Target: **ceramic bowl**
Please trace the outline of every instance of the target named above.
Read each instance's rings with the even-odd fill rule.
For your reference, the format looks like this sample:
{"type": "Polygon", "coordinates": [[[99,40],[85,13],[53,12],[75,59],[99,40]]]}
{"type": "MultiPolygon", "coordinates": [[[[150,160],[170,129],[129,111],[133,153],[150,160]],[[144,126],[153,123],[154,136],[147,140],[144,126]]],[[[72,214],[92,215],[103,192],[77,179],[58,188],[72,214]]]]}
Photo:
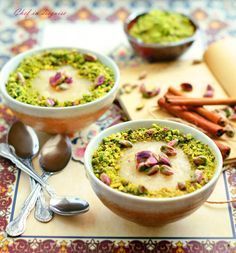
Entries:
{"type": "Polygon", "coordinates": [[[183,54],[193,43],[196,39],[198,30],[198,27],[196,23],[189,17],[185,15],[190,21],[194,27],[195,29],[195,33],[190,37],[181,40],[177,42],[165,43],[166,44],[150,43],[145,43],[141,41],[130,35],[129,31],[132,26],[133,26],[140,16],[147,14],[147,12],[142,12],[144,13],[135,13],[130,15],[127,19],[124,24],[124,30],[129,41],[132,47],[136,53],[146,60],[151,61],[149,62],[164,61],[168,61],[173,60],[177,58],[183,54]]]}
{"type": "MultiPolygon", "coordinates": [[[[27,104],[16,100],[7,93],[6,84],[10,73],[14,71],[23,59],[28,56],[47,50],[54,49],[57,48],[43,48],[41,49],[34,49],[18,55],[12,58],[2,69],[0,75],[0,89],[5,105],[11,109],[18,119],[38,130],[50,133],[71,133],[80,130],[94,122],[110,107],[116,96],[118,89],[120,76],[118,67],[111,59],[106,56],[90,50],[86,50],[78,48],[72,48],[82,53],[90,53],[97,56],[97,57],[101,62],[109,67],[114,72],[115,80],[113,88],[104,96],[94,101],[84,104],[75,106],[63,107],[44,107],[27,104]]],[[[64,49],[73,49],[65,46],[64,49]]]]}
{"type": "Polygon", "coordinates": [[[141,120],[137,121],[131,121],[119,124],[109,128],[102,132],[91,141],[88,146],[85,153],[85,165],[87,176],[94,191],[99,198],[103,203],[106,206],[116,214],[126,219],[136,223],[148,226],[159,226],[179,220],[189,215],[198,209],[208,198],[214,189],[221,172],[222,166],[222,157],[220,151],[212,140],[207,136],[198,130],[183,124],[170,121],[160,120],[141,120]],[[190,133],[197,139],[208,145],[211,149],[216,159],[216,169],[213,178],[205,185],[200,189],[186,195],[170,198],[152,198],[136,196],[116,190],[108,186],[101,181],[94,175],[91,161],[94,152],[103,139],[105,137],[118,132],[129,129],[136,129],[142,127],[146,128],[151,127],[153,123],[166,127],[174,129],[178,129],[185,134],[190,133]]]}

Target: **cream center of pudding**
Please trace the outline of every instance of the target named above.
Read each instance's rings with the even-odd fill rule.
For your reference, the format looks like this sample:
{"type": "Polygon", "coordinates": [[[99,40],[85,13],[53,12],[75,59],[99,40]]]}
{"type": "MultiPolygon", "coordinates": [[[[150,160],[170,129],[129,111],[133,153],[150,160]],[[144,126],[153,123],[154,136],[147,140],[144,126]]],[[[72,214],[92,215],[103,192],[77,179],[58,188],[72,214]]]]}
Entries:
{"type": "Polygon", "coordinates": [[[40,95],[47,97],[53,98],[58,100],[59,102],[72,101],[82,98],[83,94],[88,94],[90,93],[90,89],[92,86],[92,82],[84,78],[81,78],[78,74],[78,70],[77,70],[71,66],[63,66],[58,69],[54,70],[41,70],[38,74],[32,81],[32,89],[34,89],[38,91],[40,95]],[[70,77],[72,81],[70,84],[65,84],[67,85],[67,89],[56,89],[50,85],[49,81],[51,77],[55,76],[55,74],[60,72],[61,73],[65,73],[70,77]]]}
{"type": "Polygon", "coordinates": [[[140,142],[134,143],[132,148],[128,148],[122,152],[120,160],[120,172],[119,170],[120,175],[132,183],[140,185],[143,185],[146,189],[151,190],[158,190],[162,188],[176,188],[177,182],[184,182],[190,179],[191,171],[191,165],[188,158],[180,148],[176,148],[177,155],[169,158],[171,164],[171,168],[174,173],[170,176],[165,176],[159,172],[154,175],[150,176],[137,170],[136,168],[135,153],[145,150],[146,151],[150,151],[156,154],[161,153],[160,148],[167,143],[155,141],[151,141],[145,142],[140,142]]]}

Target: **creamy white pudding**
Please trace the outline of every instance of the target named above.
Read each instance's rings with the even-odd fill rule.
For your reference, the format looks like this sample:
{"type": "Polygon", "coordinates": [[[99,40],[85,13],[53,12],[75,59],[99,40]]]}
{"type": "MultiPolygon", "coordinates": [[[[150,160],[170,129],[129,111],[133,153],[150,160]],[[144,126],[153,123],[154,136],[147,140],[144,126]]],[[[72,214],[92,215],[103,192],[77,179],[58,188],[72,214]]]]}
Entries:
{"type": "Polygon", "coordinates": [[[135,184],[142,185],[147,189],[152,191],[161,189],[162,188],[175,188],[178,182],[184,182],[190,179],[191,171],[191,165],[187,156],[180,148],[176,148],[177,155],[169,158],[171,163],[174,174],[171,176],[166,176],[160,173],[157,173],[151,176],[148,175],[137,170],[136,167],[135,154],[141,151],[146,150],[151,151],[154,153],[160,153],[160,147],[166,143],[159,141],[160,142],[154,141],[146,141],[142,142],[134,143],[132,148],[122,151],[120,159],[120,167],[119,174],[130,182],[135,184]]]}

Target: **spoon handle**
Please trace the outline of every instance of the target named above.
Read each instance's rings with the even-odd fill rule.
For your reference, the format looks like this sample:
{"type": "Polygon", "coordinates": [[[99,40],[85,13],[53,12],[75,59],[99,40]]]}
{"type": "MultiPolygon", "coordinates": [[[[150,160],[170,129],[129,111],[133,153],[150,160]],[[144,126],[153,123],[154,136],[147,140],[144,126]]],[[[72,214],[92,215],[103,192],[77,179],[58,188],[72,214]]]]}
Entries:
{"type": "MultiPolygon", "coordinates": [[[[50,209],[48,203],[47,205],[45,198],[43,190],[42,192],[41,184],[40,187],[41,189],[36,202],[35,207],[34,217],[39,221],[44,223],[48,222],[53,218],[54,214],[50,209]]],[[[33,164],[31,159],[21,159],[27,166],[31,168],[31,170],[34,170],[33,164]]],[[[38,183],[31,177],[30,176],[30,180],[31,190],[33,190],[38,183]]],[[[42,176],[46,181],[51,175],[51,173],[45,172],[44,172],[42,176]]]]}
{"type": "Polygon", "coordinates": [[[37,173],[33,171],[29,168],[24,163],[19,160],[13,155],[9,145],[8,145],[4,143],[0,143],[0,156],[2,156],[8,159],[13,163],[20,169],[32,177],[48,192],[50,196],[54,196],[55,194],[54,190],[49,186],[49,184],[44,181],[37,173]]]}
{"type": "MultiPolygon", "coordinates": [[[[41,186],[40,184],[37,184],[31,192],[30,194],[25,201],[21,210],[19,214],[7,225],[6,230],[7,234],[14,237],[17,236],[21,235],[25,230],[26,226],[26,222],[27,218],[29,215],[35,204],[39,194],[40,194],[41,186]]],[[[43,175],[43,179],[45,180],[50,176],[46,174],[47,175],[43,175]]]]}
{"type": "MultiPolygon", "coordinates": [[[[49,206],[46,202],[44,194],[42,190],[42,188],[39,194],[36,202],[34,215],[37,220],[44,223],[48,222],[52,219],[54,215],[53,211],[50,210],[49,206]]],[[[47,179],[51,176],[51,173],[48,173],[44,172],[43,176],[47,179]]]]}

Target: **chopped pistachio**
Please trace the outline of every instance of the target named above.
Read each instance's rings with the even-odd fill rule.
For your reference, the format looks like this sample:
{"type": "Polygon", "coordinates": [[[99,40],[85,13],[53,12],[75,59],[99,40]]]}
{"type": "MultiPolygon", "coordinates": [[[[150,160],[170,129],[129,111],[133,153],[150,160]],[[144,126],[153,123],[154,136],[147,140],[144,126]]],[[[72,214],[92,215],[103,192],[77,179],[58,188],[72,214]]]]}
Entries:
{"type": "MultiPolygon", "coordinates": [[[[189,134],[183,134],[179,131],[174,129],[163,127],[155,124],[148,128],[128,129],[111,135],[105,138],[94,153],[92,159],[92,164],[95,175],[100,179],[101,174],[105,173],[110,178],[111,182],[110,187],[114,188],[121,191],[129,194],[145,196],[151,198],[155,197],[160,198],[173,197],[185,194],[190,193],[200,188],[212,178],[215,172],[215,159],[214,155],[209,147],[189,134]],[[133,183],[120,176],[120,159],[122,155],[122,148],[117,140],[121,140],[122,138],[133,143],[140,142],[155,141],[168,143],[175,140],[179,140],[177,146],[182,150],[189,160],[192,174],[192,179],[187,180],[179,183],[177,187],[154,190],[144,189],[140,191],[140,185],[133,183]],[[194,159],[200,156],[204,156],[206,159],[206,165],[197,165],[194,163],[194,159]],[[180,184],[185,184],[185,189],[180,184]]],[[[136,173],[141,173],[145,176],[150,177],[151,181],[153,174],[156,178],[161,174],[167,177],[175,177],[173,168],[165,164],[159,164],[158,155],[148,150],[139,152],[138,156],[136,154],[137,168],[136,173]]],[[[169,160],[173,159],[171,156],[169,160]]],[[[127,168],[128,170],[132,168],[127,168]]]]}
{"type": "Polygon", "coordinates": [[[6,84],[6,88],[9,95],[15,99],[24,103],[46,107],[49,106],[47,98],[41,96],[37,89],[32,88],[32,82],[42,70],[54,70],[58,72],[49,80],[49,84],[57,90],[61,91],[68,88],[64,84],[71,85],[73,81],[71,77],[67,76],[60,72],[60,67],[68,65],[78,70],[78,75],[94,83],[101,74],[105,79],[103,83],[96,86],[92,87],[89,94],[84,94],[79,100],[78,98],[73,101],[60,102],[55,98],[53,98],[55,107],[63,107],[87,103],[95,100],[107,94],[112,88],[115,80],[113,71],[99,60],[92,60],[91,55],[89,60],[85,55],[76,50],[62,49],[50,49],[52,50],[47,50],[25,57],[20,63],[16,70],[10,74],[9,78],[6,84]],[[62,84],[61,88],[56,86],[61,85],[62,84]]]}
{"type": "Polygon", "coordinates": [[[148,13],[139,17],[138,19],[130,29],[129,31],[132,36],[146,43],[158,43],[162,44],[179,41],[185,38],[192,36],[194,33],[195,29],[190,20],[185,16],[181,14],[177,13],[160,10],[153,10],[148,13]]]}

